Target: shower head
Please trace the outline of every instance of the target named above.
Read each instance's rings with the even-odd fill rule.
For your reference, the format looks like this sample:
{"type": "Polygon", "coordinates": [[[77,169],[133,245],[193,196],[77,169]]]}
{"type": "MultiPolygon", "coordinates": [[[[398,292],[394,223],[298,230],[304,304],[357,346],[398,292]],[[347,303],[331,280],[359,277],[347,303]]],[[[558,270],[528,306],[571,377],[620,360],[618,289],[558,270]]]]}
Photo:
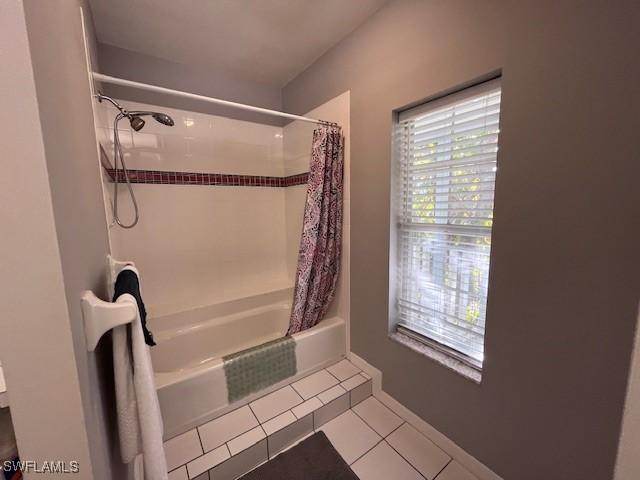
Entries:
{"type": "Polygon", "coordinates": [[[99,92],[96,96],[99,102],[107,101],[117,108],[121,114],[121,118],[126,117],[129,119],[132,129],[137,132],[141,130],[145,125],[145,121],[139,117],[146,116],[151,116],[158,122],[167,126],[174,126],[174,120],[168,115],[164,113],[148,111],[128,111],[125,109],[112,98],[99,92]]]}
{"type": "Polygon", "coordinates": [[[169,115],[162,113],[154,112],[156,113],[152,113],[152,117],[157,121],[162,124],[168,126],[174,126],[174,121],[169,115]]]}
{"type": "Polygon", "coordinates": [[[139,117],[146,116],[151,116],[158,122],[164,125],[169,126],[174,126],[174,122],[172,118],[168,115],[164,113],[147,111],[132,111],[128,113],[129,117],[132,128],[136,131],[139,131],[145,125],[145,121],[139,117]]]}
{"type": "Polygon", "coordinates": [[[131,127],[136,132],[140,130],[144,127],[145,123],[143,119],[138,116],[131,116],[129,119],[131,127]]]}

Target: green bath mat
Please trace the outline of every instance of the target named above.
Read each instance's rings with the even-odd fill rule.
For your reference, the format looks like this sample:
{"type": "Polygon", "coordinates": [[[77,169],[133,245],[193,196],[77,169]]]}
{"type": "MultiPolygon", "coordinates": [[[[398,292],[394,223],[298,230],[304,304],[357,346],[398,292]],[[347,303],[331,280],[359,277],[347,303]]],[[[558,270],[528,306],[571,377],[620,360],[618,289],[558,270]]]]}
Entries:
{"type": "Polygon", "coordinates": [[[295,350],[295,341],[290,335],[240,352],[223,357],[225,375],[227,384],[229,404],[233,402],[296,374],[297,368],[295,350]]]}

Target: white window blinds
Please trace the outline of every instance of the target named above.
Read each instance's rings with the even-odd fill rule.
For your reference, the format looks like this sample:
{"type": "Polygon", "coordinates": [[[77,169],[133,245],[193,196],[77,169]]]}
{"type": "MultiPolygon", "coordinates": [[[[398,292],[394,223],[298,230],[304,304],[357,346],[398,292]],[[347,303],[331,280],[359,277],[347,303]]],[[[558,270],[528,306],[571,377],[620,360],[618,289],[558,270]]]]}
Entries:
{"type": "Polygon", "coordinates": [[[396,134],[400,167],[398,237],[398,289],[397,294],[398,330],[445,350],[477,368],[482,366],[491,243],[501,90],[497,79],[400,113],[396,134]]]}

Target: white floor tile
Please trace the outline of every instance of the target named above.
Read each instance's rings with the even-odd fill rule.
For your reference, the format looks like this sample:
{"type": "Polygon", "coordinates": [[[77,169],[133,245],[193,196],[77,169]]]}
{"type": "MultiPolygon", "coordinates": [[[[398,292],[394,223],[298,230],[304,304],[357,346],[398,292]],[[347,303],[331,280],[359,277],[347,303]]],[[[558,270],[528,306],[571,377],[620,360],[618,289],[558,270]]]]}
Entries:
{"type": "Polygon", "coordinates": [[[235,437],[259,425],[257,420],[247,405],[236,410],[230,412],[203,425],[198,428],[205,452],[207,452],[216,448],[235,437]]]}
{"type": "Polygon", "coordinates": [[[256,444],[237,455],[230,458],[210,471],[210,476],[212,480],[234,480],[255,468],[268,460],[267,444],[267,440],[265,439],[256,444]]]}
{"type": "Polygon", "coordinates": [[[350,403],[351,407],[353,407],[372,395],[372,382],[369,378],[368,380],[352,389],[350,392],[350,403]]]}
{"type": "Polygon", "coordinates": [[[203,454],[197,431],[194,429],[171,439],[164,443],[164,447],[168,470],[170,471],[178,467],[203,454]]]}
{"type": "Polygon", "coordinates": [[[346,462],[350,464],[380,441],[381,437],[367,425],[356,415],[349,410],[325,424],[319,429],[325,432],[330,441],[346,462]]]}
{"type": "Polygon", "coordinates": [[[337,385],[317,395],[317,397],[321,400],[323,404],[326,404],[337,398],[347,391],[339,385],[337,385]]]}
{"type": "Polygon", "coordinates": [[[348,410],[350,406],[349,397],[349,393],[345,393],[313,412],[314,428],[316,429],[348,410]]]}
{"type": "Polygon", "coordinates": [[[443,471],[437,476],[437,480],[479,480],[475,476],[462,467],[460,464],[455,461],[451,461],[443,471]]]}
{"type": "Polygon", "coordinates": [[[357,374],[345,381],[344,381],[340,384],[344,389],[348,391],[349,391],[368,380],[363,376],[359,374],[357,374]]]}
{"type": "Polygon", "coordinates": [[[296,421],[296,417],[291,411],[287,411],[282,414],[266,422],[262,425],[267,435],[270,435],[279,430],[287,426],[296,421]]]}
{"type": "Polygon", "coordinates": [[[232,456],[237,454],[247,449],[258,442],[266,437],[265,433],[261,426],[259,426],[229,441],[227,445],[232,456]]]}
{"type": "Polygon", "coordinates": [[[381,403],[374,397],[371,396],[352,408],[370,427],[372,427],[380,436],[385,437],[402,424],[403,420],[381,403]]]}
{"type": "Polygon", "coordinates": [[[297,445],[304,440],[308,438],[314,434],[315,433],[313,430],[299,439],[279,452],[274,456],[276,456],[282,453],[291,449],[297,445]]]}
{"type": "Polygon", "coordinates": [[[351,467],[360,480],[422,480],[422,476],[408,463],[384,441],[383,441],[353,464],[351,467]]]}
{"type": "Polygon", "coordinates": [[[341,381],[347,380],[347,379],[360,372],[360,369],[359,369],[349,361],[345,359],[327,368],[329,372],[341,381]]]}
{"type": "Polygon", "coordinates": [[[409,424],[406,423],[399,428],[387,437],[386,441],[419,471],[425,477],[429,480],[434,479],[439,472],[445,467],[450,460],[449,456],[409,424]]]}
{"type": "Polygon", "coordinates": [[[272,418],[290,409],[299,404],[304,400],[295,392],[291,386],[286,386],[274,392],[251,403],[251,408],[260,422],[263,423],[272,418]]]}
{"type": "Polygon", "coordinates": [[[309,414],[318,409],[323,405],[321,401],[317,398],[313,397],[292,409],[293,414],[299,419],[304,417],[309,414]]]}
{"type": "Polygon", "coordinates": [[[312,415],[307,415],[307,416],[299,420],[276,432],[268,437],[268,449],[270,457],[272,458],[280,452],[299,440],[299,439],[308,435],[313,432],[313,420],[312,415]]]}
{"type": "Polygon", "coordinates": [[[321,370],[292,384],[293,388],[306,400],[326,390],[339,383],[339,382],[335,377],[325,370],[321,370]]]}
{"type": "Polygon", "coordinates": [[[187,467],[189,478],[192,479],[206,472],[210,469],[226,460],[230,457],[229,451],[226,445],[222,445],[222,446],[203,455],[188,463],[187,467]]]}
{"type": "Polygon", "coordinates": [[[178,469],[174,470],[168,474],[168,480],[188,480],[188,476],[187,471],[185,466],[183,466],[178,469]]]}

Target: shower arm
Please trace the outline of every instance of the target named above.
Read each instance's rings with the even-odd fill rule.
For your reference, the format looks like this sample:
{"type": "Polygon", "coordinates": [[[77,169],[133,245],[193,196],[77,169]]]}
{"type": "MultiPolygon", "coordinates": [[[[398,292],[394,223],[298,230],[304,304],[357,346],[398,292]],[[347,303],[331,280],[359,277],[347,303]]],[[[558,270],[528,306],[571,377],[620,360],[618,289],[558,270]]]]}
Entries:
{"type": "Polygon", "coordinates": [[[102,101],[107,101],[110,103],[116,108],[123,114],[123,116],[130,118],[130,113],[123,107],[119,104],[112,98],[99,92],[95,95],[95,96],[101,104],[102,101]]]}

